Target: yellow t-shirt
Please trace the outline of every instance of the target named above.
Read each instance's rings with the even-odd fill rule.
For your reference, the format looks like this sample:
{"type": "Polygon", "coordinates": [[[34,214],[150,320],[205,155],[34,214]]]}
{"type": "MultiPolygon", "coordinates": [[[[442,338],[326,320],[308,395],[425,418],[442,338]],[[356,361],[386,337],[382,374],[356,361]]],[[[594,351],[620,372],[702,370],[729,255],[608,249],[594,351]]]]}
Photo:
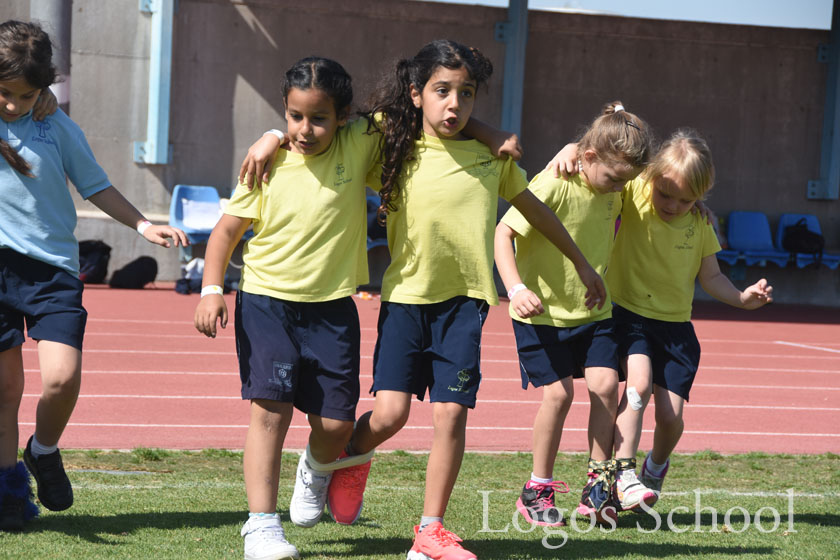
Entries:
{"type": "Polygon", "coordinates": [[[649,318],[674,322],[690,321],[695,281],[703,258],[717,253],[721,248],[712,226],[701,216],[690,212],[668,223],[659,218],[651,203],[651,185],[639,177],[627,184],[624,191],[621,223],[606,278],[615,303],[635,313],[649,318]]]}
{"type": "MultiPolygon", "coordinates": [[[[509,306],[509,314],[515,320],[525,323],[566,327],[573,327],[611,317],[611,305],[588,310],[585,305],[586,288],[580,280],[573,264],[545,237],[531,226],[518,210],[511,208],[501,220],[518,234],[515,240],[517,268],[526,286],[540,297],[546,312],[524,320],[509,306]]],[[[599,274],[603,275],[607,267],[614,241],[615,225],[621,206],[620,193],[599,194],[586,185],[580,174],[568,180],[556,178],[549,172],[541,172],[531,182],[528,188],[556,214],[588,261],[599,274]]],[[[607,302],[611,301],[607,292],[607,302]]]]}
{"type": "Polygon", "coordinates": [[[334,300],[355,293],[357,286],[368,282],[365,187],[367,175],[377,160],[379,135],[366,135],[367,123],[363,118],[342,127],[337,131],[329,148],[320,155],[307,156],[281,149],[274,163],[268,185],[251,191],[241,185],[237,187],[225,210],[227,214],[253,220],[254,236],[246,243],[243,255],[244,264],[240,286],[243,291],[291,301],[313,302],[334,300]]]}
{"type": "Polygon", "coordinates": [[[498,296],[493,277],[493,242],[499,195],[509,201],[528,187],[525,173],[511,159],[505,160],[494,157],[486,146],[475,140],[455,141],[423,135],[416,145],[416,160],[408,162],[407,176],[400,185],[396,211],[391,212],[387,218],[388,242],[392,260],[383,277],[382,300],[413,304],[437,303],[461,295],[484,300],[491,304],[498,304],[498,296]]]}

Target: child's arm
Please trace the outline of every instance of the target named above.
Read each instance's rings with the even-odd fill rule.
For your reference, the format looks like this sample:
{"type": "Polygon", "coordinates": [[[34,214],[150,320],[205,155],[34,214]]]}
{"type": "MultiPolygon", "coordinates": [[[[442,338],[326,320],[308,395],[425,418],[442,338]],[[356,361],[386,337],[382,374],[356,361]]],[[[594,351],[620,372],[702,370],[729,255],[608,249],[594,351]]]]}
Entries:
{"type": "Polygon", "coordinates": [[[189,243],[185,233],[179,229],[166,225],[152,225],[145,218],[114,186],[109,187],[89,197],[88,200],[104,212],[120,223],[138,230],[144,238],[150,242],[169,248],[171,244],[166,240],[171,238],[175,245],[187,246],[189,243]]]}
{"type": "Polygon", "coordinates": [[[280,130],[273,129],[264,134],[260,139],[250,146],[247,154],[241,166],[239,176],[239,184],[245,184],[250,191],[256,187],[260,187],[262,183],[268,183],[270,170],[278,149],[289,140],[280,130]],[[260,181],[256,181],[256,177],[260,177],[260,181]]]}
{"type": "Polygon", "coordinates": [[[747,288],[742,292],[738,290],[724,274],[720,271],[716,255],[711,255],[703,258],[698,276],[702,288],[710,295],[720,301],[742,309],[753,310],[773,301],[772,297],[773,287],[768,285],[766,279],[762,279],[747,288]]]}
{"type": "Polygon", "coordinates": [[[470,118],[462,131],[464,135],[477,140],[488,147],[495,156],[500,158],[505,159],[509,156],[516,161],[520,160],[524,152],[517,135],[512,133],[499,130],[475,118],[470,118]]]}
{"type": "Polygon", "coordinates": [[[563,147],[545,167],[546,170],[552,170],[556,179],[562,176],[565,180],[578,173],[578,154],[577,143],[570,143],[563,147]]]}
{"type": "Polygon", "coordinates": [[[555,214],[529,190],[527,189],[509,201],[524,217],[568,258],[572,261],[581,280],[586,288],[586,306],[590,309],[597,305],[600,310],[606,301],[606,292],[602,279],[588,262],[555,214]]]}
{"type": "Polygon", "coordinates": [[[505,223],[500,222],[496,228],[495,239],[495,260],[498,270],[509,296],[513,308],[520,317],[524,319],[543,313],[544,309],[538,296],[523,284],[517,268],[513,246],[513,241],[517,233],[505,223]]]}
{"type": "Polygon", "coordinates": [[[221,319],[220,323],[222,328],[226,328],[228,317],[228,312],[222,293],[225,271],[236,245],[251,223],[250,219],[223,214],[211,233],[206,247],[202,285],[202,292],[201,299],[195,311],[194,324],[197,330],[209,337],[215,337],[217,320],[221,319]]]}

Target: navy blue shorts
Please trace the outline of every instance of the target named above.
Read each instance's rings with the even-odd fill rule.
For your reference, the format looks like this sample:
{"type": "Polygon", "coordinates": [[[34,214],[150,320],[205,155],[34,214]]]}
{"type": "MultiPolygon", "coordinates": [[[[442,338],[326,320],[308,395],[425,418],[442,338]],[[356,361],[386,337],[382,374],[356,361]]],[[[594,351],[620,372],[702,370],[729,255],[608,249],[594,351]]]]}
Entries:
{"type": "Polygon", "coordinates": [[[643,354],[649,357],[652,365],[653,383],[689,401],[689,393],[699,367],[701,349],[691,322],[671,322],[647,318],[615,305],[613,311],[619,342],[619,355],[643,354]]]}
{"type": "Polygon", "coordinates": [[[582,378],[586,367],[602,367],[612,369],[619,373],[619,380],[624,378],[619,366],[615,333],[612,318],[573,327],[561,327],[524,323],[516,320],[512,320],[519,358],[522,388],[526,389],[529,382],[535,387],[540,387],[570,376],[582,378]]]}
{"type": "Polygon", "coordinates": [[[360,366],[360,327],[357,309],[351,297],[324,302],[294,302],[238,291],[235,317],[235,330],[243,399],[263,399],[291,403],[302,412],[332,419],[353,421],[360,394],[359,376],[360,366]]]}
{"type": "Polygon", "coordinates": [[[86,326],[87,313],[82,304],[83,283],[65,270],[21,254],[12,249],[0,249],[0,352],[22,345],[25,340],[24,327],[32,339],[62,343],[81,350],[86,326]]]}
{"type": "Polygon", "coordinates": [[[461,296],[440,303],[428,304],[405,304],[382,301],[378,324],[378,338],[375,349],[372,394],[382,389],[414,394],[422,401],[427,390],[431,402],[454,402],[473,409],[480,382],[480,352],[481,330],[488,313],[488,304],[484,301],[461,296]]]}

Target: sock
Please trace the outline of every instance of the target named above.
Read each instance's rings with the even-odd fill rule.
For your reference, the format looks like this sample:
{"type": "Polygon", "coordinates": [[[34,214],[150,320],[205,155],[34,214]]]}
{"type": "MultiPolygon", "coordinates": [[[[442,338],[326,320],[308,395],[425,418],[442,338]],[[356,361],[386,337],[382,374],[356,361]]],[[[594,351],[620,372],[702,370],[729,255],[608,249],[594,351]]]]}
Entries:
{"type": "Polygon", "coordinates": [[[668,463],[668,461],[662,464],[658,464],[653,461],[650,455],[646,459],[646,469],[650,474],[652,476],[657,477],[661,477],[661,475],[668,463]]]}
{"type": "Polygon", "coordinates": [[[34,458],[37,458],[42,455],[46,455],[50,454],[54,452],[58,449],[57,445],[49,446],[44,446],[38,441],[34,435],[33,436],[30,448],[31,453],[34,458]]]}
{"type": "Polygon", "coordinates": [[[553,479],[553,477],[546,478],[542,478],[537,476],[532,472],[531,476],[531,480],[532,482],[545,485],[551,483],[553,479]]]}
{"type": "Polygon", "coordinates": [[[249,518],[254,518],[263,519],[276,517],[279,518],[279,514],[275,513],[256,512],[249,512],[249,518]]]}
{"type": "Polygon", "coordinates": [[[426,516],[422,516],[420,522],[420,532],[427,526],[432,523],[437,521],[442,523],[443,519],[442,517],[426,516]]]}

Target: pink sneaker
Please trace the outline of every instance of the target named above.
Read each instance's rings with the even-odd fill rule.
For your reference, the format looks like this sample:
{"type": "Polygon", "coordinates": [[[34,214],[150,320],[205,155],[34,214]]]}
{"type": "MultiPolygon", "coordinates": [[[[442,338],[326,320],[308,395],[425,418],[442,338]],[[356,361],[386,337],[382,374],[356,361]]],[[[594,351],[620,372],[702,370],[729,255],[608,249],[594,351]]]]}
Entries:
{"type": "MultiPolygon", "coordinates": [[[[363,497],[372,461],[368,461],[360,465],[347,467],[334,471],[327,492],[327,503],[331,516],[338,524],[352,525],[359,517],[363,506],[363,497]]],[[[348,456],[343,451],[338,460],[348,456]]]]}
{"type": "Polygon", "coordinates": [[[413,545],[407,556],[407,560],[477,560],[476,555],[465,549],[460,544],[462,540],[457,535],[445,529],[440,522],[436,521],[426,526],[421,533],[418,526],[414,527],[415,537],[413,545]]]}

